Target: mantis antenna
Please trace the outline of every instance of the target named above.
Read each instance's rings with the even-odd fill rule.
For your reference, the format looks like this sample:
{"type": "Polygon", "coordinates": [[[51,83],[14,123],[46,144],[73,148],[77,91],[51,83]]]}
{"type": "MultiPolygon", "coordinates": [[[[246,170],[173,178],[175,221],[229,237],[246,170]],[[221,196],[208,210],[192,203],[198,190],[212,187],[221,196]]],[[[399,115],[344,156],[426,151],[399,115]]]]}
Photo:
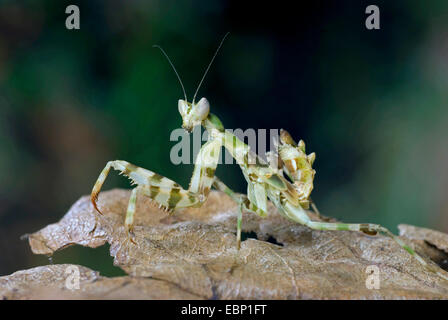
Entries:
{"type": "Polygon", "coordinates": [[[158,48],[160,49],[162,53],[167,59],[174,71],[179,81],[182,88],[185,99],[185,101],[187,101],[187,97],[184,86],[178,73],[176,69],[171,61],[169,57],[163,49],[158,45],[153,45],[153,47],[158,48]]]}
{"type": "Polygon", "coordinates": [[[196,96],[201,86],[203,81],[209,70],[214,60],[222,45],[227,36],[231,33],[229,32],[227,32],[224,36],[220,43],[220,44],[214,54],[200,82],[194,95],[192,103],[194,104],[196,96]]]}

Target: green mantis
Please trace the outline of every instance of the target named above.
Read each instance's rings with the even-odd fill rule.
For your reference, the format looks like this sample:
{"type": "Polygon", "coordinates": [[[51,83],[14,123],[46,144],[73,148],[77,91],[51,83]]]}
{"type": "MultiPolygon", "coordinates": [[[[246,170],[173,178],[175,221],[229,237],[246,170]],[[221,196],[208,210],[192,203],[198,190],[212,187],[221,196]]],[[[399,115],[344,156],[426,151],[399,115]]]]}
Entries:
{"type": "Polygon", "coordinates": [[[178,109],[182,119],[182,127],[189,132],[197,125],[204,127],[209,133],[208,141],[201,148],[197,156],[194,169],[188,189],[184,189],[176,182],[151,171],[121,160],[109,161],[103,169],[92,190],[91,201],[95,209],[100,213],[97,203],[100,190],[111,168],[115,169],[129,178],[136,186],[131,192],[125,220],[125,226],[130,240],[135,243],[132,235],[137,196],[147,196],[166,211],[190,207],[199,207],[206,201],[212,187],[229,195],[238,205],[237,228],[237,247],[240,248],[241,238],[242,211],[251,212],[263,217],[267,214],[267,204],[269,199],[284,217],[295,222],[316,230],[334,230],[357,231],[371,236],[381,233],[393,239],[427,268],[447,279],[446,276],[431,266],[400,239],[385,228],[377,224],[364,223],[356,224],[324,222],[312,220],[306,210],[312,205],[310,197],[313,187],[315,171],[312,167],[315,160],[315,153],[306,154],[305,144],[301,139],[297,144],[287,131],[281,130],[277,154],[269,154],[276,157],[275,165],[268,163],[250,151],[249,146],[225,129],[218,117],[210,112],[210,105],[206,98],[201,98],[196,104],[195,99],[199,89],[225,38],[224,36],[201,80],[191,103],[187,99],[182,82],[171,61],[162,48],[158,47],[166,57],[176,73],[183,90],[184,98],[178,101],[178,109]],[[247,195],[236,194],[215,175],[222,147],[228,150],[239,166],[247,184],[247,195]]]}

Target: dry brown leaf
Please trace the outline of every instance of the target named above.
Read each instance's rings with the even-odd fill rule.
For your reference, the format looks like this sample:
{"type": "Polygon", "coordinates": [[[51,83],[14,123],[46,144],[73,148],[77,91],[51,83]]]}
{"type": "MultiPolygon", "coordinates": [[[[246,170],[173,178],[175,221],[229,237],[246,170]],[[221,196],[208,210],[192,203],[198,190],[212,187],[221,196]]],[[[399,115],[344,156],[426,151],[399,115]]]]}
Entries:
{"type": "Polygon", "coordinates": [[[446,253],[448,253],[448,234],[433,230],[425,228],[421,228],[409,225],[402,224],[398,226],[401,237],[402,236],[415,240],[423,241],[429,244],[446,253]]]}
{"type": "MultiPolygon", "coordinates": [[[[230,198],[223,193],[213,192],[203,207],[194,209],[185,209],[169,215],[153,206],[147,198],[139,197],[137,204],[135,235],[137,246],[128,241],[124,227],[124,217],[130,193],[125,190],[117,189],[100,193],[99,204],[104,215],[100,217],[95,212],[87,195],[78,200],[60,222],[48,226],[29,236],[29,242],[35,254],[50,254],[73,243],[96,248],[106,242],[110,243],[114,264],[120,267],[131,276],[140,279],[150,279],[173,285],[185,294],[172,297],[189,299],[192,295],[202,298],[239,299],[448,299],[448,282],[430,272],[391,239],[380,236],[368,236],[360,233],[347,231],[316,231],[283,219],[270,204],[268,217],[263,219],[253,214],[245,214],[243,220],[243,231],[256,233],[258,239],[249,239],[242,242],[241,250],[237,252],[235,239],[236,225],[236,206],[230,198]],[[366,267],[376,265],[380,271],[380,289],[367,289],[366,284],[366,267]]],[[[434,251],[445,250],[448,243],[446,237],[435,244],[440,250],[430,247],[424,242],[413,242],[405,237],[401,238],[426,258],[434,256],[434,251]]],[[[438,257],[446,253],[438,252],[438,257]]]]}
{"type": "Polygon", "coordinates": [[[189,293],[165,281],[156,280],[147,278],[138,278],[126,276],[122,277],[108,278],[100,276],[97,272],[82,266],[66,264],[54,265],[43,266],[16,272],[8,276],[0,277],[0,299],[36,299],[49,300],[72,299],[198,299],[199,297],[189,293]],[[69,277],[74,275],[74,271],[76,267],[79,272],[79,288],[73,285],[74,283],[69,277]]]}

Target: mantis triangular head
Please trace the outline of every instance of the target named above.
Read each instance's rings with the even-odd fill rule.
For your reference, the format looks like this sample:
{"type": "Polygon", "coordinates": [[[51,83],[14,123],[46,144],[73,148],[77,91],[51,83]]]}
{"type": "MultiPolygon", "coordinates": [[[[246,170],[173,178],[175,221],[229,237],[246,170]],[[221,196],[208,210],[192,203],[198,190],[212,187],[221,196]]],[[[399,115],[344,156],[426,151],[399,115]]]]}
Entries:
{"type": "Polygon", "coordinates": [[[194,95],[192,103],[188,102],[187,96],[181,79],[179,75],[169,57],[161,47],[157,45],[152,46],[159,48],[168,61],[172,67],[181,85],[184,95],[184,99],[179,99],[178,104],[178,110],[182,117],[183,122],[182,127],[187,131],[191,132],[194,126],[201,124],[209,115],[210,107],[208,100],[205,98],[201,98],[198,103],[195,103],[195,99],[204,79],[208,72],[212,64],[224,41],[229,34],[229,32],[227,32],[221,41],[219,46],[215,52],[203,75],[194,95]]]}
{"type": "Polygon", "coordinates": [[[182,127],[187,131],[191,132],[195,125],[199,125],[207,118],[210,110],[210,106],[208,100],[205,98],[201,98],[198,103],[190,103],[185,100],[179,99],[178,104],[178,110],[182,117],[183,122],[182,127]]]}

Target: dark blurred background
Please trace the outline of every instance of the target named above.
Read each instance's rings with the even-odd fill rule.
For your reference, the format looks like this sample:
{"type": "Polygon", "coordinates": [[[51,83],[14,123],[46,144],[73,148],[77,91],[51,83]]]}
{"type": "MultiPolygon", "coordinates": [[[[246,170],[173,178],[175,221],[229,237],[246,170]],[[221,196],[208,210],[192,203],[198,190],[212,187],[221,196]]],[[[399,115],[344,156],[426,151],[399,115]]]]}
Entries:
{"type": "MultiPolygon", "coordinates": [[[[168,63],[152,45],[158,44],[164,47],[178,68],[190,97],[221,38],[228,31],[232,32],[218,56],[199,94],[208,98],[213,112],[220,116],[227,128],[284,128],[307,143],[307,151],[317,152],[314,198],[323,214],[350,222],[373,222],[383,224],[397,233],[396,224],[406,223],[448,231],[448,108],[448,2],[409,0],[273,2],[225,1],[120,1],[116,0],[64,1],[1,1],[0,6],[0,275],[48,263],[48,258],[32,255],[26,241],[20,241],[20,236],[58,221],[79,197],[89,193],[98,175],[108,160],[123,159],[170,177],[187,187],[193,165],[173,165],[170,161],[170,132],[182,124],[177,109],[177,100],[182,97],[180,86],[168,63]],[[81,13],[81,30],[67,30],[65,8],[70,4],[78,5],[81,13]],[[367,30],[365,9],[372,3],[381,9],[381,30],[367,30]]],[[[121,270],[114,268],[106,246],[98,249],[74,247],[61,251],[52,258],[55,263],[79,263],[100,271],[105,275],[119,275],[121,270]]],[[[245,192],[245,184],[237,166],[220,166],[217,173],[236,190],[245,192]]],[[[128,187],[128,180],[112,173],[103,188],[128,187]]]]}

